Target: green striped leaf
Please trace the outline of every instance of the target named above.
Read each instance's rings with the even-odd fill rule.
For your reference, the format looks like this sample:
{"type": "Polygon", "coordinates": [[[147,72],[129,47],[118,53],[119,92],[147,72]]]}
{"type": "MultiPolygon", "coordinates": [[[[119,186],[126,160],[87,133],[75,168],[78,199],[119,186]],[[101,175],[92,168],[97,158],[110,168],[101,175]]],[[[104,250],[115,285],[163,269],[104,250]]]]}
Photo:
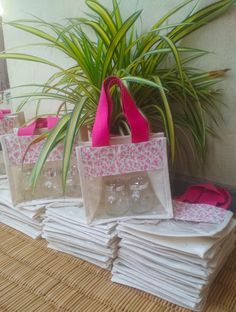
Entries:
{"type": "Polygon", "coordinates": [[[65,188],[68,171],[70,163],[71,156],[73,148],[79,129],[79,125],[81,125],[81,118],[87,99],[88,98],[83,98],[80,103],[75,106],[71,114],[71,116],[66,133],[64,144],[63,162],[62,173],[62,180],[64,188],[65,188]]]}
{"type": "Polygon", "coordinates": [[[55,146],[62,140],[63,136],[61,136],[62,134],[65,130],[69,120],[70,120],[71,115],[67,114],[61,118],[56,126],[51,130],[49,135],[40,153],[38,160],[33,169],[32,172],[29,182],[29,186],[35,189],[36,184],[39,176],[42,170],[44,163],[45,163],[48,156],[55,146]]]}
{"type": "Polygon", "coordinates": [[[168,100],[163,87],[162,88],[162,83],[159,77],[157,76],[155,76],[155,80],[159,86],[161,86],[160,92],[163,103],[165,110],[166,118],[168,126],[169,132],[169,139],[171,151],[172,161],[173,163],[175,156],[175,135],[174,124],[172,114],[168,100]]]}
{"type": "Polygon", "coordinates": [[[138,11],[130,16],[124,23],[115,36],[110,45],[107,51],[106,57],[104,61],[103,69],[102,74],[102,79],[106,78],[108,66],[112,64],[111,63],[112,57],[115,52],[117,48],[117,47],[122,39],[138,18],[140,16],[141,12],[142,11],[138,11]]]}
{"type": "Polygon", "coordinates": [[[115,36],[117,31],[116,26],[113,21],[109,13],[106,8],[97,2],[98,1],[87,0],[86,2],[89,7],[98,14],[100,18],[102,18],[105,23],[107,26],[109,31],[111,32],[112,36],[115,36]]]}
{"type": "Polygon", "coordinates": [[[31,55],[19,53],[0,53],[0,58],[3,59],[7,59],[22,60],[27,61],[36,62],[48,65],[54,67],[58,69],[63,70],[61,67],[55,64],[54,63],[42,58],[31,55]]]}

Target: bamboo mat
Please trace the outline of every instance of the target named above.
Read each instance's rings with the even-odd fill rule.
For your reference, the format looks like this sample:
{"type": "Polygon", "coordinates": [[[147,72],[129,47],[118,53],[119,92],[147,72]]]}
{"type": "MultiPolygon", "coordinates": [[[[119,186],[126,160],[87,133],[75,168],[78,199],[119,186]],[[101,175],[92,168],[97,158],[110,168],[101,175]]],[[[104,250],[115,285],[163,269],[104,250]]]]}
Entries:
{"type": "MultiPolygon", "coordinates": [[[[4,225],[0,225],[0,312],[4,311],[17,312],[49,312],[54,311],[97,312],[165,312],[169,311],[178,312],[183,312],[190,311],[176,306],[145,293],[128,287],[115,284],[110,281],[110,272],[106,271],[77,258],[48,249],[44,240],[33,240],[22,234],[4,225]]],[[[210,294],[208,302],[207,312],[236,312],[236,249],[217,278],[210,294]]]]}

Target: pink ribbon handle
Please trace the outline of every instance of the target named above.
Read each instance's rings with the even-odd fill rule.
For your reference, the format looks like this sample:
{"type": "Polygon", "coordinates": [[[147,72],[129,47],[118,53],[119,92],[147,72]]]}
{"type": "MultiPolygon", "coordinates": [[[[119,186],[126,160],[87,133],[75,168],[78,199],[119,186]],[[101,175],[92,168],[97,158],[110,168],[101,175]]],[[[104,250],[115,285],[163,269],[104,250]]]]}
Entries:
{"type": "Polygon", "coordinates": [[[92,147],[106,146],[110,146],[110,118],[111,120],[113,102],[110,93],[110,88],[115,85],[119,86],[121,93],[121,97],[122,109],[125,117],[128,122],[131,131],[132,143],[136,143],[148,141],[150,132],[149,129],[149,124],[147,120],[144,116],[138,109],[132,97],[126,88],[121,80],[118,77],[112,76],[106,79],[103,83],[100,97],[95,120],[92,133],[92,147]]]}
{"type": "Polygon", "coordinates": [[[9,109],[0,109],[0,120],[4,119],[6,117],[4,116],[11,113],[11,110],[9,109]]]}
{"type": "Polygon", "coordinates": [[[35,134],[36,130],[37,129],[41,129],[46,128],[49,130],[53,128],[57,123],[59,121],[59,117],[54,117],[50,116],[46,118],[39,118],[32,122],[32,123],[25,127],[19,128],[17,134],[19,136],[32,136],[35,134]]]}

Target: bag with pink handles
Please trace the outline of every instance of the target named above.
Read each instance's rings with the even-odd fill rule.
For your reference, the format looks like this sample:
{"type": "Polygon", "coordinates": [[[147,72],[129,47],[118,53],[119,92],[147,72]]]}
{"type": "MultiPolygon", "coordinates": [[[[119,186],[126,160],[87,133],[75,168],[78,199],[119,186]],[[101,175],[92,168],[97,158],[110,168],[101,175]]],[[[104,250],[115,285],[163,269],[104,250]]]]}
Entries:
{"type": "Polygon", "coordinates": [[[150,135],[148,120],[139,111],[133,99],[121,80],[116,77],[109,77],[104,82],[102,88],[95,121],[92,132],[92,142],[82,143],[76,149],[81,182],[82,193],[88,222],[94,224],[100,224],[108,221],[135,218],[139,219],[166,218],[171,218],[173,215],[168,172],[166,145],[166,138],[161,134],[150,135]],[[113,105],[110,90],[115,84],[120,90],[123,113],[130,127],[131,136],[110,137],[109,128],[113,105]]]}
{"type": "Polygon", "coordinates": [[[61,178],[61,168],[63,153],[63,143],[58,144],[50,154],[45,164],[35,189],[34,192],[28,187],[28,182],[33,168],[39,156],[41,150],[45,141],[43,140],[30,146],[29,146],[33,139],[40,133],[46,130],[52,129],[58,121],[58,117],[50,117],[46,118],[39,118],[26,127],[20,128],[18,129],[16,134],[9,134],[1,137],[2,146],[5,165],[9,182],[10,190],[13,204],[17,205],[34,200],[36,204],[39,200],[49,201],[66,197],[76,198],[81,196],[79,177],[76,163],[75,150],[72,156],[71,166],[68,175],[66,192],[64,196],[63,193],[61,178]]]}

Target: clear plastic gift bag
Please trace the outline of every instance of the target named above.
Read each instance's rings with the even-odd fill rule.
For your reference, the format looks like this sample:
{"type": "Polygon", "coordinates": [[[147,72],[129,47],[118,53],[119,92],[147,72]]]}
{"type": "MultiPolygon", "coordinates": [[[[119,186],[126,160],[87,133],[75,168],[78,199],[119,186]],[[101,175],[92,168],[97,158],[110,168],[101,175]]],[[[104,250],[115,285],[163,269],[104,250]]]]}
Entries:
{"type": "Polygon", "coordinates": [[[5,165],[8,178],[11,196],[13,204],[16,205],[23,204],[27,202],[42,200],[54,199],[68,197],[79,198],[81,195],[80,182],[75,155],[75,148],[72,157],[71,166],[68,173],[66,193],[64,195],[61,180],[61,171],[63,152],[63,144],[61,143],[56,146],[47,159],[34,191],[28,187],[28,182],[33,168],[38,158],[45,141],[41,141],[33,145],[28,149],[29,145],[35,137],[35,133],[40,133],[44,127],[52,128],[58,120],[57,118],[50,117],[48,118],[40,118],[26,127],[18,129],[18,134],[9,134],[1,137],[2,146],[5,165]]]}
{"type": "Polygon", "coordinates": [[[162,135],[150,135],[148,123],[146,119],[137,108],[131,96],[121,80],[115,77],[110,77],[104,81],[92,134],[92,147],[90,142],[80,144],[77,148],[77,156],[81,182],[82,191],[87,219],[89,223],[97,224],[115,220],[134,218],[142,219],[161,218],[171,218],[173,214],[170,190],[166,145],[166,138],[162,135]],[[112,100],[110,94],[110,88],[115,85],[119,85],[121,95],[123,112],[129,124],[131,132],[131,137],[115,137],[110,139],[109,128],[109,122],[112,111],[112,100]]]}

